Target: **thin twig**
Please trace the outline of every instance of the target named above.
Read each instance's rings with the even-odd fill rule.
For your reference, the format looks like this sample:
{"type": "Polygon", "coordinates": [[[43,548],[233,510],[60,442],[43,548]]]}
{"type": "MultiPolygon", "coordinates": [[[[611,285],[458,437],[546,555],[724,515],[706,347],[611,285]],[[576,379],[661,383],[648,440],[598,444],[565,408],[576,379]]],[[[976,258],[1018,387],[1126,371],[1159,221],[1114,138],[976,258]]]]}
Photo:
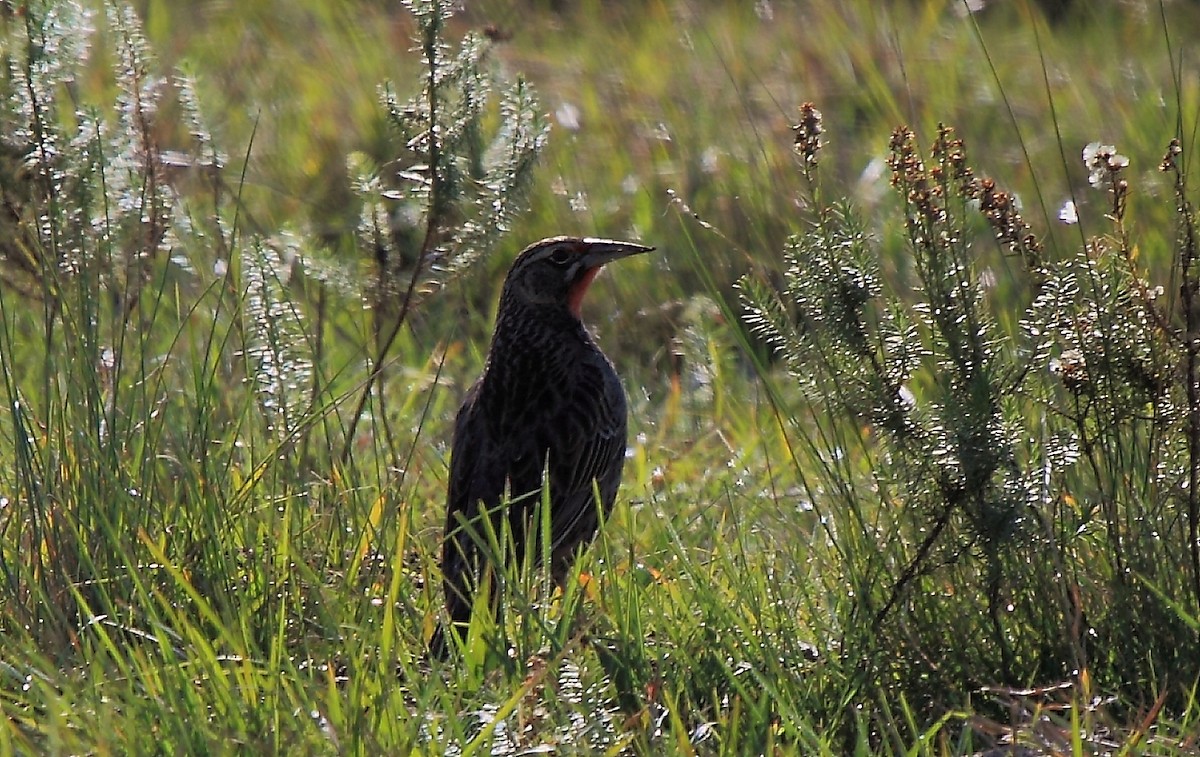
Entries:
{"type": "Polygon", "coordinates": [[[955,508],[953,503],[947,502],[936,523],[919,548],[916,555],[893,586],[888,600],[882,609],[876,613],[874,620],[874,629],[878,630],[886,616],[895,605],[909,582],[913,580],[919,573],[930,551],[949,521],[951,514],[955,508]]]}
{"type": "Polygon", "coordinates": [[[1185,329],[1185,375],[1188,412],[1187,434],[1189,463],[1187,499],[1189,538],[1193,586],[1196,602],[1200,606],[1200,494],[1196,491],[1200,484],[1200,354],[1200,319],[1196,299],[1200,283],[1197,279],[1194,266],[1197,249],[1194,221],[1190,206],[1183,197],[1182,174],[1177,179],[1180,185],[1178,190],[1184,238],[1181,253],[1181,298],[1185,329]]]}
{"type": "Polygon", "coordinates": [[[350,420],[340,461],[343,467],[347,464],[354,445],[356,431],[376,383],[381,381],[385,359],[407,319],[414,301],[418,283],[423,272],[423,264],[428,257],[439,229],[442,186],[441,177],[441,136],[438,128],[437,41],[440,25],[435,23],[425,25],[424,53],[427,72],[428,138],[429,198],[424,237],[395,322],[383,342],[379,346],[361,395],[350,420]]]}

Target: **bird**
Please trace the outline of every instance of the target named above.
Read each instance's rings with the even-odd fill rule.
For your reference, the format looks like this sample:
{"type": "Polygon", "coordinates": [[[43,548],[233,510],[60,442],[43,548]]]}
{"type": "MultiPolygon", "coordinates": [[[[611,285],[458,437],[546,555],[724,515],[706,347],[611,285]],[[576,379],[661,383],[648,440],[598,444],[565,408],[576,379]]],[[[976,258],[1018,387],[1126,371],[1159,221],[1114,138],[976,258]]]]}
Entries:
{"type": "Polygon", "coordinates": [[[448,634],[461,639],[470,621],[477,591],[491,587],[491,613],[497,614],[496,572],[504,567],[489,564],[485,546],[489,528],[500,537],[505,519],[513,541],[505,559],[519,565],[528,553],[535,566],[549,553],[551,577],[562,586],[580,550],[594,539],[601,517],[611,512],[622,475],[627,439],[627,399],[617,372],[581,320],[581,304],[590,285],[605,264],[655,249],[641,244],[606,239],[557,236],[532,243],[516,257],[505,277],[483,372],[463,398],[453,429],[441,562],[448,625],[442,624],[428,644],[433,655],[444,658],[450,649],[448,634]],[[550,543],[546,549],[535,513],[543,500],[543,486],[548,485],[550,543]]]}

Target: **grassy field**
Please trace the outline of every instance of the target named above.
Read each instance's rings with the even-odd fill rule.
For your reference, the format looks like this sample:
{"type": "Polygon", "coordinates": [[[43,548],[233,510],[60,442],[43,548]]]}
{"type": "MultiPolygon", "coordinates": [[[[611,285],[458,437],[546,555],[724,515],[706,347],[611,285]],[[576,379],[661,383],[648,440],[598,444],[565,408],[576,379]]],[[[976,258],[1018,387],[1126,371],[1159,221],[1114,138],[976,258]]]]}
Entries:
{"type": "Polygon", "coordinates": [[[1196,375],[1191,167],[1200,114],[1196,3],[1088,2],[1052,22],[1026,0],[989,3],[976,15],[957,2],[475,2],[438,29],[447,60],[475,48],[478,140],[540,156],[528,166],[486,150],[446,199],[412,176],[428,173],[420,95],[429,77],[418,12],[364,0],[216,4],[143,0],[132,5],[1,5],[6,105],[0,123],[0,651],[0,755],[280,753],[995,754],[1195,754],[1200,748],[1199,398],[1186,390],[1196,375]],[[641,240],[660,249],[604,273],[584,310],[631,395],[631,440],[618,507],[562,594],[537,575],[510,575],[503,626],[477,628],[451,664],[429,663],[423,653],[442,606],[438,558],[452,416],[483,361],[498,285],[513,254],[531,240],[560,232],[641,240]],[[809,163],[794,129],[806,101],[821,111],[820,149],[809,163]],[[1089,142],[1117,149],[1086,165],[1089,142]]]}

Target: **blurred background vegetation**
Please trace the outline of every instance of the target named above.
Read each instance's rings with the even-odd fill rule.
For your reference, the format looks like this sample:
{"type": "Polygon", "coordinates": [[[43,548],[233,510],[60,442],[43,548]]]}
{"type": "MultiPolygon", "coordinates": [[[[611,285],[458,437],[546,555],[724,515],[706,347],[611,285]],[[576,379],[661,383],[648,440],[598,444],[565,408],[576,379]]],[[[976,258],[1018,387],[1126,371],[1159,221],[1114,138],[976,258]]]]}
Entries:
{"type": "Polygon", "coordinates": [[[316,1],[73,3],[0,3],[5,108],[0,119],[0,371],[6,408],[0,430],[0,753],[521,753],[994,753],[1195,753],[1198,681],[1200,401],[1185,390],[1196,373],[1191,167],[1200,114],[1199,4],[1183,0],[799,2],[422,2],[316,1]],[[452,413],[483,361],[497,289],[512,255],[538,237],[564,233],[641,240],[660,249],[603,276],[584,311],[629,389],[633,417],[622,503],[565,595],[547,597],[532,576],[513,576],[516,611],[503,628],[478,629],[454,667],[430,669],[422,651],[440,608],[436,562],[452,413]],[[806,101],[819,109],[820,134],[795,131],[806,101]]]}
{"type": "MultiPolygon", "coordinates": [[[[974,15],[960,2],[848,3],[607,3],[586,1],[557,3],[472,2],[452,21],[452,36],[477,31],[497,40],[489,55],[503,76],[525,76],[539,93],[555,130],[528,198],[532,210],[518,219],[507,244],[510,254],[531,240],[560,232],[645,238],[665,248],[652,292],[608,283],[620,317],[705,290],[707,276],[726,286],[755,262],[776,259],[805,201],[791,150],[790,130],[800,103],[811,100],[823,111],[829,131],[823,171],[829,191],[853,197],[887,245],[896,245],[896,228],[876,206],[893,202],[884,165],[888,134],[903,123],[928,140],[939,122],[953,125],[973,151],[978,169],[1018,195],[1050,244],[1072,250],[1082,235],[1056,221],[1064,201],[1091,202],[1079,153],[1088,142],[1118,143],[1146,179],[1131,201],[1148,207],[1145,224],[1165,223],[1167,181],[1153,169],[1197,92],[1196,71],[1171,64],[1189,53],[1186,41],[1200,21],[1195,3],[1051,3],[1049,23],[1043,5],[1027,2],[985,2],[974,15]],[[691,246],[685,207],[718,228],[725,238],[697,233],[698,260],[669,251],[691,246]]],[[[323,239],[335,241],[352,233],[358,216],[346,156],[361,152],[381,164],[395,154],[377,100],[380,83],[417,77],[413,21],[396,3],[313,2],[256,2],[243,8],[214,3],[147,2],[138,7],[157,56],[198,73],[197,89],[209,124],[229,153],[228,176],[247,176],[242,194],[254,222],[266,231],[302,221],[323,239]]],[[[499,255],[482,277],[490,292],[509,255],[499,255]]],[[[475,291],[479,332],[492,298],[475,291]]]]}

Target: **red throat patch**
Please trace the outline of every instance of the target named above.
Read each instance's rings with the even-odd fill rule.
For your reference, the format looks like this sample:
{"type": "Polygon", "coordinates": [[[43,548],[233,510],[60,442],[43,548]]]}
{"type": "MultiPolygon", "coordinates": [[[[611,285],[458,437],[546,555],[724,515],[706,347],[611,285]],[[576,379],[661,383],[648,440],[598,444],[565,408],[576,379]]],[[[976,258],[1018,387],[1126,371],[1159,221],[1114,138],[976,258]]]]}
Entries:
{"type": "Polygon", "coordinates": [[[581,318],[581,306],[583,298],[592,282],[600,271],[600,267],[598,266],[589,269],[583,273],[575,283],[571,287],[568,293],[567,301],[569,311],[577,318],[581,318]]]}

